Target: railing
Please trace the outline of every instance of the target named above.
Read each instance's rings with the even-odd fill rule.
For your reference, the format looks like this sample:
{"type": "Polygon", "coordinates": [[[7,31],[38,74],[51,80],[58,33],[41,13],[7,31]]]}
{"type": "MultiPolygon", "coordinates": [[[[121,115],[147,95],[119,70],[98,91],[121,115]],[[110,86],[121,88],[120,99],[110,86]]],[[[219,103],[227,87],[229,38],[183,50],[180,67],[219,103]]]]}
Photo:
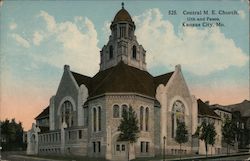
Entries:
{"type": "Polygon", "coordinates": [[[64,138],[61,138],[61,131],[59,130],[42,133],[38,134],[38,137],[39,153],[61,153],[61,149],[64,148],[72,146],[75,146],[84,145],[85,142],[87,146],[88,134],[87,136],[88,133],[86,128],[80,128],[74,127],[76,128],[69,128],[65,129],[65,131],[64,138]],[[63,141],[66,144],[62,145],[63,141]]]}

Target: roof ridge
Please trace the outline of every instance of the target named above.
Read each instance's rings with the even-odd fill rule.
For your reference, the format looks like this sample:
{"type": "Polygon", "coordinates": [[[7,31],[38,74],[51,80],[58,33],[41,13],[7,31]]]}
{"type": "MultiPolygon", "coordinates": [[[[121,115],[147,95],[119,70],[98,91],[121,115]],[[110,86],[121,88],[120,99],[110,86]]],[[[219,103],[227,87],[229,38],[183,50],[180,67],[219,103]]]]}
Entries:
{"type": "Polygon", "coordinates": [[[156,76],[152,76],[155,78],[166,75],[171,74],[169,73],[174,73],[174,71],[170,72],[156,76]]]}
{"type": "Polygon", "coordinates": [[[72,71],[69,71],[73,74],[77,74],[85,77],[92,78],[92,77],[85,75],[72,71]]]}

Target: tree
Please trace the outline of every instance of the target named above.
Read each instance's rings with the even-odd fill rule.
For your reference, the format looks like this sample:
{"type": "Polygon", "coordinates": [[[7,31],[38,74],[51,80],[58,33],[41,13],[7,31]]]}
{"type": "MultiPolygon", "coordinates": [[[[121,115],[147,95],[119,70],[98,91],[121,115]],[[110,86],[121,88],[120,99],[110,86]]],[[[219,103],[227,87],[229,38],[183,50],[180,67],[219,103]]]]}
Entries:
{"type": "Polygon", "coordinates": [[[1,141],[3,149],[3,150],[8,151],[14,150],[18,150],[22,148],[25,148],[25,146],[23,143],[23,128],[21,122],[17,123],[16,123],[15,119],[12,119],[10,122],[7,118],[5,121],[2,121],[0,122],[1,126],[1,141]]]}
{"type": "Polygon", "coordinates": [[[120,124],[117,130],[121,132],[118,138],[119,141],[127,141],[128,143],[128,161],[129,159],[129,149],[130,143],[133,143],[137,141],[138,137],[139,129],[138,125],[138,121],[137,116],[135,112],[132,108],[131,105],[128,110],[123,110],[122,115],[122,119],[120,124]]]}
{"type": "Polygon", "coordinates": [[[214,146],[215,142],[215,138],[217,134],[215,129],[214,124],[208,124],[210,133],[208,141],[208,144],[212,145],[211,148],[211,156],[212,154],[212,147],[214,146]]]}
{"type": "Polygon", "coordinates": [[[204,141],[205,145],[206,153],[206,158],[207,156],[208,146],[209,144],[213,146],[215,142],[215,137],[217,134],[215,130],[214,124],[213,123],[209,123],[205,121],[204,120],[200,126],[199,126],[197,130],[198,130],[199,138],[200,140],[204,141]]]}
{"type": "MultiPolygon", "coordinates": [[[[180,146],[180,153],[181,151],[181,144],[186,143],[188,140],[188,132],[187,130],[184,122],[179,122],[178,120],[177,124],[176,135],[175,139],[177,143],[178,142],[180,146]]],[[[181,159],[181,152],[180,154],[180,161],[181,159]]]]}
{"type": "Polygon", "coordinates": [[[237,128],[234,122],[228,118],[226,118],[226,119],[223,126],[222,127],[222,132],[223,140],[227,145],[227,155],[229,152],[229,145],[232,145],[234,143],[235,137],[237,131],[236,128],[237,128]]]}

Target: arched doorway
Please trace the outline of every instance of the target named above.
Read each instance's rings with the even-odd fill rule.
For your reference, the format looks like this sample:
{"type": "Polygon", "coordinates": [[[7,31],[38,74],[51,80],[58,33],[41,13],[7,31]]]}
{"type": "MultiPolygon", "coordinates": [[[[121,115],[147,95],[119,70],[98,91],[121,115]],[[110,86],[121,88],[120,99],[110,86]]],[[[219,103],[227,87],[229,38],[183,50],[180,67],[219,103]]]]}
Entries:
{"type": "Polygon", "coordinates": [[[127,158],[128,153],[127,142],[123,141],[118,141],[119,133],[120,132],[118,132],[114,134],[112,138],[112,158],[118,160],[122,160],[126,158],[127,158]]]}

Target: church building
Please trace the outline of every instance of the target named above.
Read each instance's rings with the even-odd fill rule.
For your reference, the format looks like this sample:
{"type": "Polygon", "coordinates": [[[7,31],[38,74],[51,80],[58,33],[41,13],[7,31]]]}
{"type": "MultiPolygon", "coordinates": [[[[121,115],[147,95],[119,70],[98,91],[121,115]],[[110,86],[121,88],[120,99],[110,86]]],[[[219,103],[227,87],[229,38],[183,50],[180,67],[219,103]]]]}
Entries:
{"type": "Polygon", "coordinates": [[[54,96],[52,96],[49,102],[49,106],[36,117],[36,122],[28,133],[28,143],[27,154],[49,154],[82,155],[92,157],[102,157],[111,160],[124,160],[127,156],[127,150],[130,149],[130,158],[145,157],[150,157],[162,154],[164,148],[166,154],[188,154],[193,153],[193,145],[192,136],[196,131],[198,124],[198,106],[196,98],[191,94],[183,75],[180,65],[176,65],[175,70],[165,74],[157,76],[152,76],[147,70],[146,58],[147,54],[145,49],[137,40],[135,34],[136,26],[127,10],[123,6],[116,14],[110,26],[111,34],[107,43],[100,52],[100,71],[91,77],[72,71],[69,65],[65,65],[63,74],[57,90],[54,96]],[[131,106],[136,113],[138,121],[138,126],[140,130],[137,142],[128,146],[126,142],[118,141],[119,132],[118,127],[122,118],[122,111],[127,109],[131,106]],[[179,145],[175,140],[177,124],[178,121],[183,121],[187,127],[188,133],[188,142],[182,145],[182,150],[179,152],[179,145]]]}

